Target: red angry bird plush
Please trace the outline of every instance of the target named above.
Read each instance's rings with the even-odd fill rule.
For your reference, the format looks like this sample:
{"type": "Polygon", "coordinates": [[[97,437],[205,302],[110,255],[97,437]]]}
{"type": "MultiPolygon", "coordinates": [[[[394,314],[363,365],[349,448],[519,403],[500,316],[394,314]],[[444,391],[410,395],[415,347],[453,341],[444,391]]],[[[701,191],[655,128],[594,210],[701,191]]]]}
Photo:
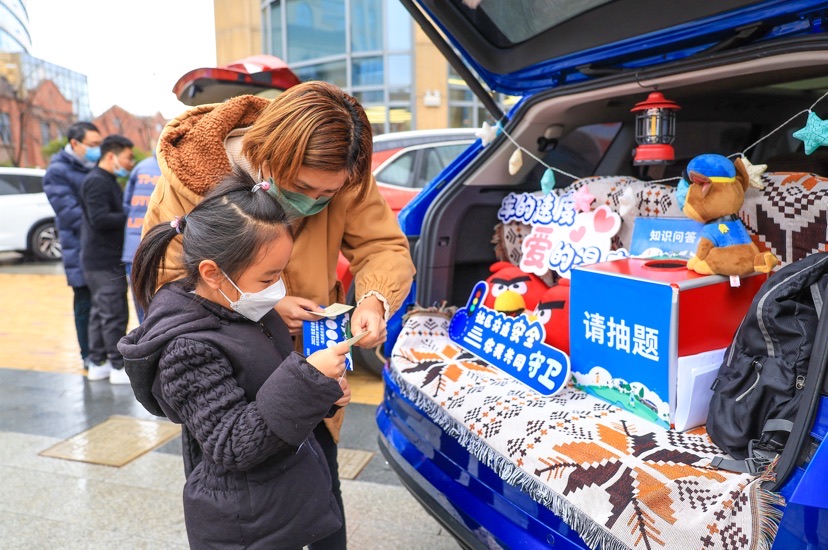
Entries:
{"type": "Polygon", "coordinates": [[[539,320],[545,329],[545,343],[569,354],[569,308],[570,280],[561,278],[557,284],[546,291],[534,309],[529,315],[530,320],[539,320]]]}
{"type": "Polygon", "coordinates": [[[524,311],[532,311],[543,294],[549,287],[540,278],[533,274],[525,273],[509,262],[502,261],[494,263],[490,268],[492,275],[486,279],[490,289],[484,302],[484,306],[508,315],[517,315],[524,311]]]}

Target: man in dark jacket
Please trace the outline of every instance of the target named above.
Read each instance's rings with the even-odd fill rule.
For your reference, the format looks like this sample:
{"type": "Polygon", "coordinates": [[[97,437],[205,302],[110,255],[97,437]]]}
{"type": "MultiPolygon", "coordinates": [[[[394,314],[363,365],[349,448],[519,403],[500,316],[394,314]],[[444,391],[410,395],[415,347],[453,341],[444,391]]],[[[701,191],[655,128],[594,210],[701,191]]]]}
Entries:
{"type": "Polygon", "coordinates": [[[88,340],[88,325],[91,306],[91,296],[83,274],[80,258],[80,239],[82,212],[80,204],[81,186],[84,179],[100,157],[100,146],[102,137],[97,127],[87,122],[76,122],[70,126],[67,135],[68,141],[64,149],[53,156],[43,179],[43,188],[56,215],[56,223],[62,248],[64,269],[68,284],[74,289],[74,316],[77,336],[84,368],[88,368],[89,345],[88,340]]]}
{"type": "Polygon", "coordinates": [[[129,380],[123,369],[123,359],[117,348],[118,341],[125,335],[129,314],[127,299],[127,284],[124,266],[121,260],[127,216],[123,207],[123,194],[116,177],[126,177],[133,165],[133,143],[121,135],[112,135],[105,138],[101,144],[101,157],[97,166],[86,177],[82,185],[81,203],[83,210],[83,219],[81,235],[81,261],[86,279],[92,295],[92,305],[89,323],[90,364],[87,376],[89,380],[102,380],[108,378],[112,384],[128,384],[129,380]]]}

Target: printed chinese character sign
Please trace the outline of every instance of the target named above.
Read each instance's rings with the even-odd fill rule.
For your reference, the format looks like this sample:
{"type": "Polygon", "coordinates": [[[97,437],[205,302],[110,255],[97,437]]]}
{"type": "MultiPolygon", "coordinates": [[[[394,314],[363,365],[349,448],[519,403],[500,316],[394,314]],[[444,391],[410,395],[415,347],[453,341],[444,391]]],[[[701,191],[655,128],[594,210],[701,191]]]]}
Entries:
{"type": "Polygon", "coordinates": [[[570,345],[574,381],[577,387],[666,427],[670,424],[670,395],[671,389],[670,362],[672,344],[673,289],[670,284],[662,284],[622,277],[613,277],[609,288],[607,275],[587,269],[575,271],[572,283],[570,345]]]}
{"type": "Polygon", "coordinates": [[[674,218],[638,217],[634,223],[630,252],[633,257],[648,258],[665,258],[688,259],[695,254],[698,243],[704,224],[688,218],[674,218]]]}
{"type": "Polygon", "coordinates": [[[570,379],[570,358],[563,352],[544,343],[545,331],[541,322],[522,315],[512,317],[485,307],[483,303],[489,291],[488,284],[480,281],[474,288],[466,306],[455,313],[449,325],[449,335],[452,340],[469,351],[514,377],[542,395],[553,395],[561,390],[570,379]]]}
{"type": "MultiPolygon", "coordinates": [[[[314,321],[303,321],[303,352],[306,357],[317,351],[330,347],[349,338],[349,327],[350,313],[344,313],[330,318],[324,318],[314,321]]],[[[347,353],[345,360],[347,370],[353,370],[353,365],[351,354],[347,353]]]]}
{"type": "Polygon", "coordinates": [[[629,256],[625,249],[612,250],[612,237],[620,230],[621,218],[604,204],[594,210],[585,212],[576,212],[574,193],[569,192],[561,196],[551,193],[540,196],[530,193],[510,194],[505,197],[498,213],[498,218],[505,223],[516,221],[532,226],[532,230],[522,242],[521,270],[541,276],[551,270],[568,279],[573,267],[607,261],[629,256]]]}

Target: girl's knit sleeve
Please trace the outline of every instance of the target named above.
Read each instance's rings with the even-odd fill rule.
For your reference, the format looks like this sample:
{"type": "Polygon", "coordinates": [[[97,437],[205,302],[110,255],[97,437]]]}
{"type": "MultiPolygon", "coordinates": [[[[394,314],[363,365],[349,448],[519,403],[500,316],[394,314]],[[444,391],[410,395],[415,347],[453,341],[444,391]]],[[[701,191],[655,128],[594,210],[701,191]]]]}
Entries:
{"type": "Polygon", "coordinates": [[[161,390],[164,401],[172,408],[209,457],[216,463],[230,470],[248,470],[282,450],[301,445],[342,394],[338,384],[309,365],[300,355],[292,354],[274,372],[260,388],[255,401],[249,402],[233,375],[233,369],[227,358],[215,347],[187,338],[178,338],[169,343],[159,362],[161,390]]]}

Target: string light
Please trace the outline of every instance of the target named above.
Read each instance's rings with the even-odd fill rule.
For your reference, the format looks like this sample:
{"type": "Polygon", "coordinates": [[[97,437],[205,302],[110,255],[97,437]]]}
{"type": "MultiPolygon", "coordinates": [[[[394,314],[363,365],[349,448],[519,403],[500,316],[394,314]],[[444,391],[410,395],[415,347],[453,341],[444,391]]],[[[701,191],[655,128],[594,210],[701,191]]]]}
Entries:
{"type": "MultiPolygon", "coordinates": [[[[499,120],[495,125],[490,126],[484,121],[480,134],[485,133],[488,139],[483,140],[484,147],[493,140],[493,134],[502,133],[517,149],[510,159],[510,174],[514,165],[514,158],[520,158],[521,153],[526,154],[544,167],[550,174],[557,173],[577,181],[580,177],[550,165],[521,145],[506,131],[499,120]]],[[[777,127],[748,146],[740,152],[730,154],[727,158],[742,157],[751,178],[751,184],[760,189],[764,187],[754,180],[760,179],[761,173],[767,169],[767,165],[754,165],[747,162],[746,153],[763,141],[782,129],[802,114],[812,114],[815,106],[828,96],[827,91],[807,109],[798,112],[777,127]],[[750,168],[755,169],[751,173],[750,168]]],[[[663,183],[681,180],[680,176],[655,180],[648,180],[648,183],[663,183]]],[[[548,177],[545,172],[544,176],[547,186],[551,181],[554,188],[554,175],[548,177]]],[[[522,164],[522,157],[519,162],[522,164]]]]}

